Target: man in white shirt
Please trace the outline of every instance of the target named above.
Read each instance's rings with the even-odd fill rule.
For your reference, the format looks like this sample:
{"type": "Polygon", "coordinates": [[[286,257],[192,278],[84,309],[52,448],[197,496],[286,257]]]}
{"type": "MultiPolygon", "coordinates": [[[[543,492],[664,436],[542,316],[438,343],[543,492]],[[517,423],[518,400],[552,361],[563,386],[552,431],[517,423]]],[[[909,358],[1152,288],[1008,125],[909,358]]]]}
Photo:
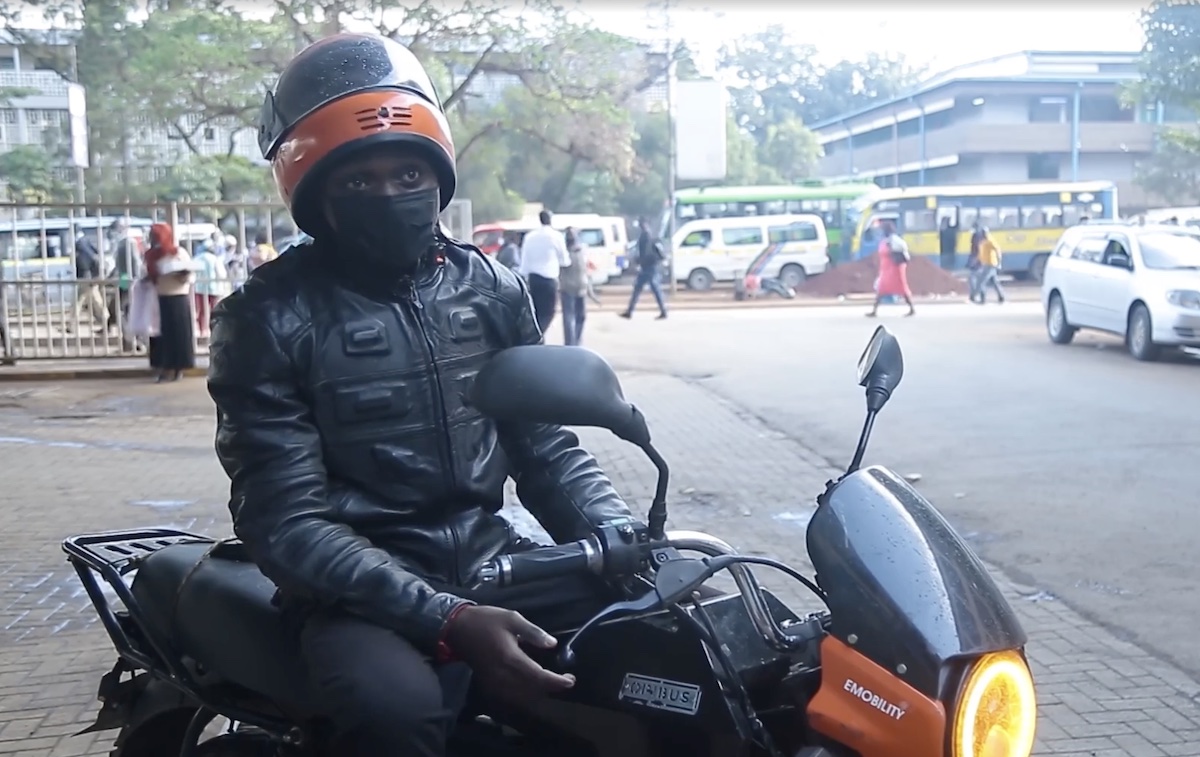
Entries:
{"type": "Polygon", "coordinates": [[[529,232],[525,235],[521,248],[521,257],[518,272],[526,278],[535,312],[535,318],[543,335],[554,318],[558,299],[558,281],[561,268],[570,266],[570,260],[563,235],[551,227],[551,213],[543,209],[539,214],[540,227],[529,232]]]}

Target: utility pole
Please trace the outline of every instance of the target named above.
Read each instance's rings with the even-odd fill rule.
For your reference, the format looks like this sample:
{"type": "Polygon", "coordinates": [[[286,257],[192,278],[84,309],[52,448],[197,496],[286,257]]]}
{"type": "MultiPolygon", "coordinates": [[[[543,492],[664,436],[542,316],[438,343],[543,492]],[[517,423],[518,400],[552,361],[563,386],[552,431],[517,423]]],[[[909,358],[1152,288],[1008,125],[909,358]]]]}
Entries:
{"type": "Polygon", "coordinates": [[[678,286],[675,275],[674,263],[675,255],[671,244],[676,229],[675,206],[676,182],[676,141],[675,137],[676,121],[674,107],[674,85],[676,70],[672,36],[671,11],[671,0],[664,0],[663,8],[665,19],[666,52],[667,60],[666,83],[666,103],[668,127],[668,167],[667,172],[668,220],[664,247],[669,251],[668,268],[671,295],[677,294],[678,286]]]}

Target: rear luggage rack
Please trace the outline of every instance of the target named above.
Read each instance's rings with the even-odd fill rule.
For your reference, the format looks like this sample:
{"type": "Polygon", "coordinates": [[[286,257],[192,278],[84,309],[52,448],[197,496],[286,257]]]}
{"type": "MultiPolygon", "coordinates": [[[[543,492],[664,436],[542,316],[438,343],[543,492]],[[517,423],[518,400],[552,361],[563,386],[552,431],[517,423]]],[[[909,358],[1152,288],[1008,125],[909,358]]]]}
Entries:
{"type": "Polygon", "coordinates": [[[86,566],[103,574],[108,569],[116,570],[119,577],[137,566],[146,557],[163,548],[182,543],[211,543],[216,540],[208,537],[168,528],[153,528],[134,531],[117,531],[72,537],[63,542],[63,549],[69,556],[83,562],[86,566]]]}
{"type": "Polygon", "coordinates": [[[170,528],[152,528],[75,536],[64,541],[62,547],[79,578],[119,655],[133,665],[145,669],[164,668],[178,681],[186,675],[168,652],[166,639],[150,638],[145,624],[139,622],[140,611],[124,576],[137,568],[146,557],[166,547],[187,543],[215,544],[217,539],[170,528]],[[142,645],[135,643],[99,584],[96,573],[105,581],[147,637],[142,645]],[[143,649],[146,643],[151,649],[143,649]]]}

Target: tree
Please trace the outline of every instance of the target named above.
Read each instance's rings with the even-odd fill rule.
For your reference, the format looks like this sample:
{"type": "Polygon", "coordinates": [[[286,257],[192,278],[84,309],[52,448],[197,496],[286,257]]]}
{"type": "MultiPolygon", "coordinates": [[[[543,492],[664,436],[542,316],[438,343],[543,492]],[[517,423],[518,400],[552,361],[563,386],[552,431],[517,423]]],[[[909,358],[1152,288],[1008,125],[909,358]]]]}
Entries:
{"type": "Polygon", "coordinates": [[[921,72],[907,63],[903,56],[883,56],[873,52],[860,61],[845,61],[826,67],[817,64],[818,50],[814,46],[794,43],[783,25],[772,25],[761,31],[736,40],[722,49],[719,66],[736,77],[738,84],[731,88],[732,103],[738,124],[752,135],[760,145],[766,142],[768,125],[780,123],[789,118],[798,118],[802,124],[810,124],[864,107],[873,102],[897,96],[917,83],[921,72]]]}
{"type": "Polygon", "coordinates": [[[1186,204],[1200,202],[1200,136],[1193,130],[1165,128],[1158,135],[1156,149],[1152,155],[1139,163],[1135,178],[1140,186],[1170,204],[1186,204]]]}
{"type": "Polygon", "coordinates": [[[771,25],[764,30],[737,40],[722,49],[719,60],[720,68],[735,75],[739,84],[730,88],[732,105],[737,125],[760,142],[765,141],[767,126],[789,117],[804,119],[804,106],[810,94],[819,91],[820,72],[812,62],[817,54],[816,48],[810,45],[795,45],[784,25],[771,25]]]}
{"type": "MultiPolygon", "coordinates": [[[[1141,14],[1145,40],[1140,64],[1142,79],[1123,94],[1126,105],[1133,105],[1139,102],[1165,102],[1200,113],[1200,4],[1158,0],[1141,14]]],[[[1145,189],[1171,203],[1200,202],[1200,138],[1194,129],[1161,128],[1158,132],[1154,154],[1139,164],[1136,179],[1145,189]]]]}
{"type": "Polygon", "coordinates": [[[228,142],[220,146],[225,156],[234,154],[236,136],[243,131],[256,129],[264,94],[288,55],[290,41],[278,24],[247,19],[232,9],[183,8],[152,12],[137,32],[140,43],[127,61],[126,80],[133,84],[133,102],[126,101],[153,122],[168,126],[172,137],[180,140],[194,157],[210,153],[204,146],[206,132],[217,124],[228,127],[228,142]]]}
{"type": "Polygon", "coordinates": [[[1200,112],[1200,6],[1194,2],[1180,2],[1176,0],[1158,0],[1142,13],[1142,23],[1145,39],[1140,65],[1143,77],[1138,90],[1144,100],[1167,102],[1200,112]]]}
{"type": "Polygon", "coordinates": [[[53,165],[50,155],[44,150],[38,147],[29,145],[19,145],[0,155],[0,180],[6,185],[9,202],[46,203],[63,198],[66,193],[64,186],[55,178],[53,165]]]}
{"type": "Polygon", "coordinates": [[[821,153],[821,147],[815,135],[796,117],[789,117],[777,123],[768,125],[764,143],[758,148],[758,159],[763,173],[772,173],[781,183],[795,183],[812,177],[821,153]]]}

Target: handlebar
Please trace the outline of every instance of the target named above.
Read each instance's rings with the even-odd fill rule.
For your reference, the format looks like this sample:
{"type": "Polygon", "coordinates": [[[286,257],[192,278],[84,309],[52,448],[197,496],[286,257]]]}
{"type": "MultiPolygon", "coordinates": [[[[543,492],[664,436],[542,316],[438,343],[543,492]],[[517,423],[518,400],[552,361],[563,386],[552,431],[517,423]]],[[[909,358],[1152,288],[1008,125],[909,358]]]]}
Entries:
{"type": "MultiPolygon", "coordinates": [[[[578,541],[499,556],[481,567],[479,577],[485,585],[503,587],[551,578],[566,573],[589,572],[598,575],[617,576],[630,575],[648,566],[652,550],[667,548],[699,552],[710,556],[735,555],[737,550],[722,540],[698,531],[669,531],[662,542],[651,542],[645,538],[645,530],[623,523],[600,527],[594,535],[578,541]]],[[[770,612],[758,582],[746,564],[736,564],[729,567],[750,619],[764,642],[779,651],[790,651],[807,642],[807,637],[790,633],[781,627],[770,612]]]]}
{"type": "Polygon", "coordinates": [[[567,573],[591,572],[598,575],[603,572],[604,562],[599,540],[594,537],[560,545],[540,547],[528,551],[502,555],[482,566],[480,570],[480,579],[485,584],[503,587],[548,579],[567,573]]]}

